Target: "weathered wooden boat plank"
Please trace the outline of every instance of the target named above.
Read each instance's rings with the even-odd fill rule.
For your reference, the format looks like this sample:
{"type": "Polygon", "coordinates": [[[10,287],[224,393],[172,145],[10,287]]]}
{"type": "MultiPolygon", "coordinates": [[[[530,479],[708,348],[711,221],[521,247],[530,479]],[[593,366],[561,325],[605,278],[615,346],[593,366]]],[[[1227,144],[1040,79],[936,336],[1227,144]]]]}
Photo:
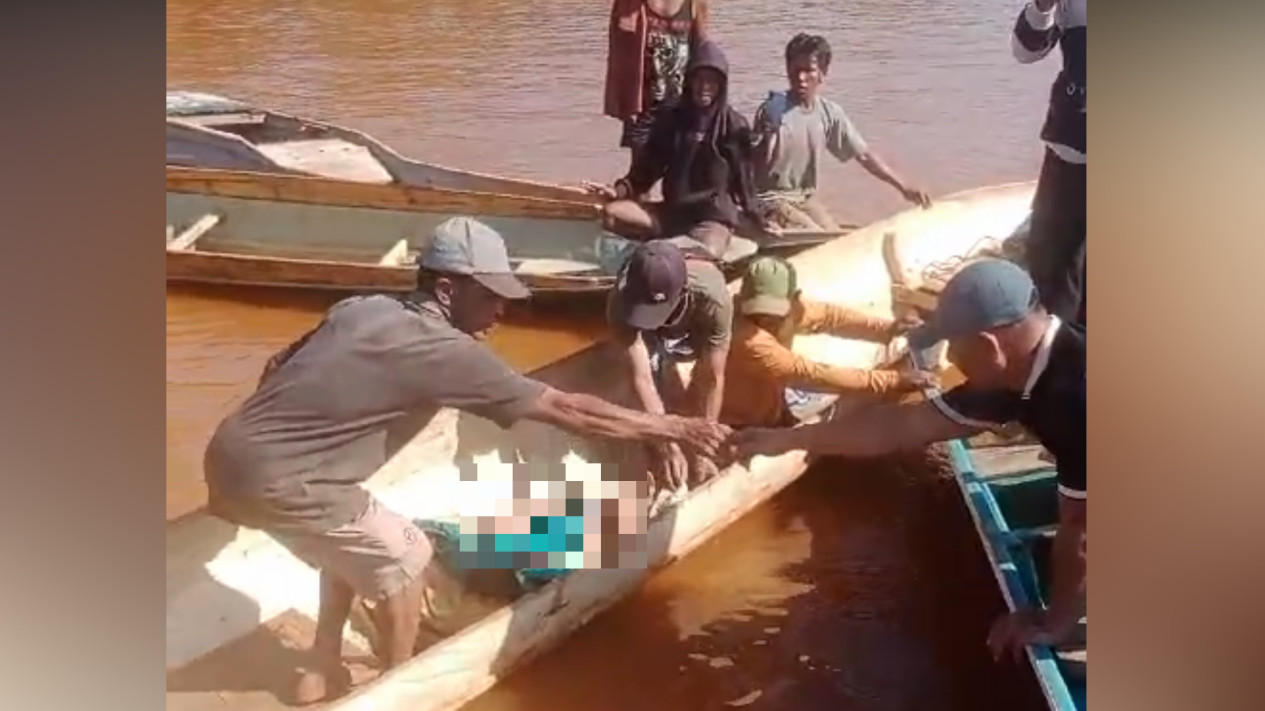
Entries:
{"type": "Polygon", "coordinates": [[[402,185],[379,185],[344,181],[314,176],[274,174],[235,170],[208,170],[169,166],[166,170],[167,192],[184,192],[253,199],[276,199],[322,205],[381,208],[425,209],[443,213],[514,217],[534,217],[558,219],[599,220],[600,208],[596,205],[521,196],[402,185]]]}
{"type": "Polygon", "coordinates": [[[985,449],[971,449],[971,458],[977,474],[984,479],[1003,477],[1043,470],[1053,469],[1053,464],[1041,458],[1045,448],[1039,445],[1027,445],[1023,446],[993,447],[985,449]]]}

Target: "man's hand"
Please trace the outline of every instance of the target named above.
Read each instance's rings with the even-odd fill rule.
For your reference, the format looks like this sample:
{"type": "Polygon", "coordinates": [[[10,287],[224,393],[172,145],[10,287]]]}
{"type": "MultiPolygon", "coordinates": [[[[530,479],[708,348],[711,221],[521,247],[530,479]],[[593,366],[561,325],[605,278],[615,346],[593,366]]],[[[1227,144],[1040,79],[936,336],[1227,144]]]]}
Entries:
{"type": "Polygon", "coordinates": [[[700,418],[688,418],[682,417],[677,420],[677,442],[694,452],[710,458],[716,457],[732,434],[731,428],[725,425],[700,418]]]}
{"type": "Polygon", "coordinates": [[[719,475],[720,469],[717,463],[711,459],[703,456],[695,455],[690,457],[690,470],[689,487],[694,488],[712,479],[719,475]]]}
{"type": "Polygon", "coordinates": [[[893,322],[889,330],[890,338],[895,338],[905,334],[923,324],[922,320],[915,312],[908,311],[893,322]]]}
{"type": "Polygon", "coordinates": [[[619,194],[615,187],[610,186],[589,181],[583,181],[582,184],[583,189],[595,197],[608,202],[619,199],[619,194]]]}
{"type": "Polygon", "coordinates": [[[899,373],[899,386],[901,390],[908,391],[915,391],[927,388],[939,388],[939,382],[938,378],[935,373],[919,370],[904,370],[899,373]]]}
{"type": "Polygon", "coordinates": [[[995,622],[990,631],[987,642],[995,661],[1008,654],[1016,661],[1022,660],[1027,645],[1055,645],[1066,639],[1075,628],[1076,621],[1061,623],[1051,620],[1044,611],[1030,608],[1004,615],[995,622]]]}
{"type": "Polygon", "coordinates": [[[928,208],[931,204],[931,199],[928,193],[920,188],[908,186],[904,186],[899,190],[906,200],[923,208],[928,208]]]}
{"type": "Polygon", "coordinates": [[[746,460],[756,455],[773,456],[789,451],[792,447],[788,441],[788,434],[791,430],[783,428],[766,428],[754,427],[735,431],[729,441],[729,459],[736,460],[746,460]]]}
{"type": "Polygon", "coordinates": [[[651,474],[658,490],[679,491],[686,486],[688,479],[689,467],[687,458],[681,448],[674,443],[652,447],[651,474]]]}

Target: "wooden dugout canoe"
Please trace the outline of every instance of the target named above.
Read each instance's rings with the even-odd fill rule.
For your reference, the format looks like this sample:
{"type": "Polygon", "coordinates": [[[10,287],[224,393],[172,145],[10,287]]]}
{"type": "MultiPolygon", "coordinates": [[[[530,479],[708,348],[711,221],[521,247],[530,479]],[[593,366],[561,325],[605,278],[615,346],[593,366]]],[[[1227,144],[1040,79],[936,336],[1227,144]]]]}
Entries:
{"type": "MultiPolygon", "coordinates": [[[[631,243],[602,230],[596,205],[505,195],[390,185],[369,185],[317,177],[232,171],[167,168],[167,280],[181,282],[357,291],[407,292],[415,287],[415,257],[438,224],[455,215],[473,216],[499,231],[504,236],[513,265],[522,280],[537,294],[603,293],[613,286],[620,255],[631,243]]],[[[756,252],[756,243],[735,237],[725,258],[727,265],[736,266],[756,252]]]]}
{"type": "Polygon", "coordinates": [[[195,169],[204,168],[286,174],[302,174],[370,184],[394,184],[542,198],[552,200],[591,203],[593,199],[580,188],[479,173],[408,158],[363,132],[326,122],[259,107],[243,101],[207,93],[187,91],[168,91],[166,97],[167,137],[167,164],[195,169]]]}
{"type": "MultiPolygon", "coordinates": [[[[803,452],[795,452],[731,467],[647,524],[644,565],[620,569],[576,571],[501,608],[328,707],[341,710],[406,711],[450,711],[482,693],[522,663],[556,645],[598,613],[635,591],[653,570],[671,564],[794,481],[811,464],[803,452]]],[[[316,614],[317,576],[264,534],[236,528],[204,515],[194,515],[169,526],[167,536],[167,656],[169,709],[192,708],[214,693],[225,708],[259,702],[232,679],[252,673],[252,659],[237,646],[244,636],[270,634],[261,628],[282,614],[310,621],[316,614]]],[[[415,518],[452,518],[488,501],[463,500],[462,471],[483,482],[510,475],[513,460],[533,464],[532,477],[617,478],[619,472],[645,472],[641,448],[581,440],[539,423],[522,423],[505,432],[475,417],[445,412],[400,449],[366,485],[390,506],[415,518]]],[[[910,210],[863,228],[851,236],[791,257],[800,270],[800,283],[807,295],[889,316],[893,308],[893,267],[905,280],[929,264],[966,254],[982,235],[1007,235],[1025,216],[1034,186],[1030,183],[982,189],[944,198],[931,210],[910,210]]],[[[621,379],[611,378],[610,352],[596,345],[532,374],[558,388],[588,391],[624,405],[633,403],[631,390],[621,379]]],[[[795,350],[838,365],[874,368],[892,359],[888,347],[813,334],[796,339],[795,350]]],[[[364,639],[349,630],[347,643],[364,649],[364,639]]]]}

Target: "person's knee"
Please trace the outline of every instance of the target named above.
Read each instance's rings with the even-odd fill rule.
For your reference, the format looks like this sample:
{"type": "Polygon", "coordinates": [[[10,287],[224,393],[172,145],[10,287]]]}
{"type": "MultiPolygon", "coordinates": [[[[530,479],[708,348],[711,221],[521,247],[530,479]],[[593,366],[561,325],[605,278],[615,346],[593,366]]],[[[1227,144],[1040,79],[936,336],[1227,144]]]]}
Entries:
{"type": "Polygon", "coordinates": [[[643,210],[635,201],[626,199],[612,201],[603,207],[603,217],[612,223],[617,224],[643,226],[639,223],[646,222],[643,210]]]}
{"type": "Polygon", "coordinates": [[[601,208],[600,218],[603,229],[612,232],[616,231],[618,226],[618,219],[615,212],[613,212],[613,207],[618,201],[608,203],[601,208]]]}

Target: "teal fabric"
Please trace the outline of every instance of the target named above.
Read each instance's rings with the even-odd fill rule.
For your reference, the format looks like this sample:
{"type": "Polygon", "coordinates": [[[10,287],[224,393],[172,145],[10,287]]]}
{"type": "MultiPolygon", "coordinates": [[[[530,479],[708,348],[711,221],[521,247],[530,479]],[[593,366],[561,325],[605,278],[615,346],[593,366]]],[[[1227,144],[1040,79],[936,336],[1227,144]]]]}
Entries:
{"type": "MultiPolygon", "coordinates": [[[[512,568],[513,553],[533,551],[560,551],[581,550],[582,538],[582,519],[578,517],[556,517],[533,517],[531,534],[492,534],[473,536],[461,534],[458,525],[452,522],[420,519],[414,521],[429,536],[443,564],[457,574],[469,568],[466,562],[477,556],[481,568],[512,568]]],[[[567,568],[517,568],[514,573],[523,589],[535,589],[570,572],[567,568]]]]}

